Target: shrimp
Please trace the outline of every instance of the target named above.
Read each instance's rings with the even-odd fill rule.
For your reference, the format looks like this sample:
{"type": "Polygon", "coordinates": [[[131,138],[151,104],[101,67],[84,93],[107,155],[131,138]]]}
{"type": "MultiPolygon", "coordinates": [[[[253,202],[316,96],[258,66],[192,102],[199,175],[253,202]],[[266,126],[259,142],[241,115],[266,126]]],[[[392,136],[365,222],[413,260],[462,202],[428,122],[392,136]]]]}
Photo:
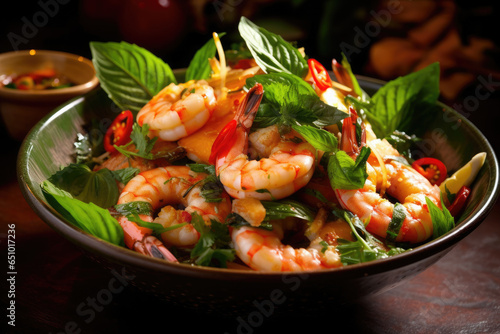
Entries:
{"type": "MultiPolygon", "coordinates": [[[[348,190],[336,189],[335,193],[342,207],[352,212],[365,222],[367,231],[386,239],[388,229],[392,219],[395,205],[380,194],[380,184],[385,184],[385,192],[397,200],[401,202],[405,217],[395,241],[417,243],[427,240],[433,234],[433,226],[430,214],[426,202],[426,196],[439,207],[441,207],[439,188],[431,185],[428,180],[412,168],[392,158],[400,154],[387,141],[376,139],[368,143],[373,150],[367,164],[368,177],[362,189],[348,190]],[[380,174],[382,172],[384,181],[380,181],[380,174]],[[379,155],[380,159],[373,156],[375,152],[379,155]],[[377,165],[377,161],[383,162],[377,165]]],[[[360,147],[357,142],[353,124],[357,117],[355,113],[351,116],[343,120],[343,131],[341,141],[341,146],[352,158],[359,154],[360,147]]],[[[362,130],[362,146],[366,140],[365,130],[362,130]]]]}
{"type": "MultiPolygon", "coordinates": [[[[140,173],[127,183],[119,197],[118,204],[123,204],[133,202],[146,202],[150,204],[153,212],[165,204],[185,206],[185,210],[177,210],[171,207],[163,208],[156,219],[153,219],[153,214],[139,216],[143,221],[161,224],[165,228],[178,224],[187,223],[181,227],[161,233],[164,244],[182,247],[194,245],[199,239],[199,234],[190,222],[194,212],[198,213],[208,225],[212,219],[222,222],[231,211],[231,205],[230,198],[226,193],[222,193],[222,202],[206,202],[201,193],[201,185],[198,181],[203,180],[207,175],[203,173],[193,173],[188,166],[168,166],[153,169],[140,173]]],[[[119,220],[122,227],[135,224],[122,215],[119,220]]],[[[151,235],[152,229],[137,226],[145,236],[151,235]]],[[[126,238],[126,245],[135,250],[134,243],[126,238]]]]}
{"type": "Polygon", "coordinates": [[[196,82],[193,80],[177,85],[172,83],[164,88],[145,105],[137,114],[137,121],[139,125],[149,124],[149,135],[152,137],[156,136],[165,141],[176,141],[195,132],[207,123],[217,103],[217,100],[213,89],[206,81],[202,80],[196,82]]]}
{"type": "Polygon", "coordinates": [[[120,218],[119,222],[124,232],[124,240],[127,247],[137,252],[148,256],[166,260],[170,262],[178,263],[178,261],[174,255],[168,250],[162,242],[155,237],[151,235],[152,231],[148,228],[142,227],[126,219],[120,218]]]}
{"type": "MultiPolygon", "coordinates": [[[[272,222],[273,230],[271,231],[264,229],[251,226],[245,226],[233,229],[231,235],[237,256],[246,264],[254,270],[265,271],[292,271],[317,270],[341,267],[342,265],[340,255],[337,251],[335,245],[329,243],[325,246],[321,237],[314,237],[307,248],[295,248],[290,245],[286,245],[282,243],[286,222],[272,222]]],[[[335,228],[331,225],[327,224],[327,230],[317,233],[323,236],[332,235],[335,228]]],[[[320,217],[317,219],[323,219],[327,217],[320,217]]],[[[346,238],[350,238],[348,233],[346,238]]],[[[317,214],[321,216],[322,212],[317,214]]]]}
{"type": "Polygon", "coordinates": [[[249,132],[263,95],[262,85],[256,84],[247,94],[240,105],[234,119],[226,125],[214,142],[211,155],[209,161],[216,166],[216,172],[229,195],[235,198],[245,198],[249,197],[262,200],[279,199],[289,196],[307,184],[314,172],[315,162],[315,149],[308,143],[282,140],[271,150],[269,157],[258,160],[249,160],[248,151],[249,132]]]}

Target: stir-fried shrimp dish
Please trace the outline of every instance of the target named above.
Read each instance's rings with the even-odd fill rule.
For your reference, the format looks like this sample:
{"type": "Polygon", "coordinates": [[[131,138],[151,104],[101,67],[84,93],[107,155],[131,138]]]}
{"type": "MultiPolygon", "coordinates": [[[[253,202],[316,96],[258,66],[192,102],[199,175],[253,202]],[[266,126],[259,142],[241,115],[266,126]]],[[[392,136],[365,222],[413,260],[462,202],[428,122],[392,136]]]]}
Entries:
{"type": "MultiPolygon", "coordinates": [[[[439,94],[439,63],[387,83],[376,92],[365,92],[352,71],[346,56],[331,62],[331,70],[299,48],[243,17],[238,25],[242,40],[237,49],[224,49],[224,37],[215,35],[197,52],[185,73],[175,76],[167,65],[144,49],[124,43],[91,43],[97,73],[109,97],[123,110],[111,123],[101,143],[81,134],[76,142],[77,161],[58,172],[41,185],[45,193],[78,222],[78,227],[98,237],[147,256],[171,263],[229,268],[233,270],[284,271],[325,270],[398,255],[444,234],[454,228],[466,206],[474,179],[485,159],[485,153],[478,152],[469,165],[451,175],[442,161],[423,154],[418,148],[421,132],[411,132],[436,113],[436,101],[439,94]],[[135,64],[143,72],[161,69],[168,73],[159,88],[157,75],[141,76],[128,91],[114,88],[123,78],[108,76],[110,63],[101,63],[108,48],[150,58],[148,62],[135,64]]],[[[126,75],[133,75],[134,69],[126,69],[126,75]]]]}

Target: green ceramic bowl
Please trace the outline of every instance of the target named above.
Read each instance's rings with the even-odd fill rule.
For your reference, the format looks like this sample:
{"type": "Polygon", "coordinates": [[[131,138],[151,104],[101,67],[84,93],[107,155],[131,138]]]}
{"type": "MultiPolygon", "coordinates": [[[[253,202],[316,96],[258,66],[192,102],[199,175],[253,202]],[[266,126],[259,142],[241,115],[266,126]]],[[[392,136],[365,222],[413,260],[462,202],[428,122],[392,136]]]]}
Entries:
{"type": "MultiPolygon", "coordinates": [[[[101,89],[75,99],[59,107],[35,126],[23,142],[18,159],[18,177],[25,198],[40,217],[50,226],[96,261],[106,267],[128,275],[132,284],[163,299],[187,307],[207,310],[222,310],[226,314],[259,311],[261,307],[281,306],[276,310],[287,311],[306,309],[313,310],[331,304],[337,305],[350,302],[367,295],[379,293],[404,282],[436,262],[479,225],[489,213],[498,196],[499,168],[493,149],[479,130],[464,117],[442,104],[435,118],[423,135],[422,153],[441,159],[452,172],[469,161],[475,154],[483,151],[487,153],[487,159],[473,186],[470,201],[456,228],[445,235],[405,253],[386,259],[336,269],[298,274],[270,273],[197,267],[170,263],[141,255],[130,250],[113,245],[83,232],[66,221],[46,202],[38,185],[61,167],[73,161],[73,143],[78,133],[84,132],[87,124],[98,121],[102,130],[91,133],[98,138],[103,134],[109,123],[119,111],[101,89]]],[[[359,77],[362,86],[370,95],[380,87],[381,82],[366,78],[359,77]]]]}

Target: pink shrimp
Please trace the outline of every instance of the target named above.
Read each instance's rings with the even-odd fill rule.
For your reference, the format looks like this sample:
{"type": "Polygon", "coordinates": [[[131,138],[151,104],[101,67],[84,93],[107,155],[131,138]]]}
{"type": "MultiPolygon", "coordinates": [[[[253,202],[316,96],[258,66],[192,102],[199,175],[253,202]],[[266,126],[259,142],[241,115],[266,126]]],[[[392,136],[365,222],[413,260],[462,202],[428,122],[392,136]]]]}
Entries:
{"type": "Polygon", "coordinates": [[[141,109],[137,115],[137,121],[139,125],[148,124],[151,137],[156,136],[165,141],[176,141],[195,132],[207,123],[217,103],[213,88],[205,81],[197,81],[192,80],[178,85],[172,84],[168,85],[155,96],[141,109]]]}
{"type": "MultiPolygon", "coordinates": [[[[369,143],[370,147],[378,152],[383,157],[382,165],[377,166],[378,159],[371,156],[371,164],[367,163],[368,177],[362,189],[348,190],[335,189],[336,195],[342,207],[354,213],[362,220],[367,222],[366,229],[375,235],[386,238],[389,225],[393,218],[394,204],[377,192],[377,187],[380,183],[378,175],[383,168],[386,178],[385,182],[386,187],[385,191],[401,203],[404,209],[405,217],[395,241],[418,243],[426,240],[433,234],[433,225],[426,202],[426,197],[441,208],[439,188],[432,186],[428,180],[412,168],[391,158],[400,154],[386,141],[377,139],[369,143]]],[[[342,149],[354,158],[358,155],[362,145],[366,143],[366,136],[364,128],[360,146],[358,144],[354,125],[358,116],[354,112],[351,116],[343,120],[342,136],[340,144],[342,149]]]]}
{"type": "Polygon", "coordinates": [[[318,243],[312,244],[307,248],[294,248],[281,242],[284,232],[282,227],[278,224],[273,224],[273,230],[271,231],[260,228],[249,226],[245,226],[232,230],[232,239],[234,243],[236,253],[240,259],[254,270],[265,271],[292,271],[315,270],[334,268],[342,266],[339,255],[334,246],[327,246],[327,250],[322,250],[323,246],[318,243]]]}
{"type": "MultiPolygon", "coordinates": [[[[118,204],[123,204],[133,202],[148,202],[154,211],[167,204],[172,205],[182,204],[185,210],[177,210],[169,206],[162,209],[157,218],[153,219],[153,212],[149,215],[138,215],[143,221],[161,224],[165,228],[178,224],[188,223],[181,227],[161,233],[162,240],[165,244],[182,247],[195,245],[199,238],[199,234],[190,222],[192,214],[196,212],[209,224],[212,218],[222,223],[231,211],[230,198],[226,193],[222,193],[222,202],[208,202],[201,196],[201,185],[196,182],[205,178],[206,174],[192,172],[188,166],[168,166],[153,169],[140,173],[127,183],[119,197],[118,204]]],[[[141,243],[144,239],[151,240],[152,229],[138,226],[135,222],[130,222],[126,216],[121,216],[119,222],[126,233],[125,243],[129,248],[142,252],[143,247],[141,243]]],[[[161,244],[160,240],[155,240],[155,245],[161,244]]],[[[163,245],[162,251],[167,250],[163,245]]]]}
{"type": "Polygon", "coordinates": [[[352,240],[350,227],[343,221],[327,222],[328,214],[325,209],[320,209],[311,225],[307,230],[305,235],[309,238],[310,242],[307,248],[295,248],[290,245],[283,244],[284,230],[288,228],[290,222],[286,221],[272,222],[273,231],[251,226],[244,226],[232,229],[232,238],[237,256],[252,269],[260,271],[290,271],[321,270],[340,267],[342,266],[340,255],[336,249],[338,237],[352,240]]]}
{"type": "Polygon", "coordinates": [[[279,199],[289,196],[307,184],[314,172],[315,162],[315,150],[308,142],[297,143],[290,141],[280,141],[275,147],[271,149],[269,157],[258,160],[249,160],[247,155],[248,149],[249,133],[263,94],[262,85],[256,84],[247,94],[239,107],[234,119],[226,125],[214,142],[209,162],[215,164],[217,174],[228,193],[235,198],[243,198],[250,197],[262,200],[279,199]]]}

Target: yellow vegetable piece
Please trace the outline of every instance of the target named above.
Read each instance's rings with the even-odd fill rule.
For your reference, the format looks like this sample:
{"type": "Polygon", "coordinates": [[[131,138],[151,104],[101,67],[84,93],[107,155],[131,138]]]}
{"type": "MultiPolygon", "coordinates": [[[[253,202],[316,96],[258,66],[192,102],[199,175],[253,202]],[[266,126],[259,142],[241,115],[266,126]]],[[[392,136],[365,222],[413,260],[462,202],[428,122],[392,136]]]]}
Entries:
{"type": "Polygon", "coordinates": [[[445,186],[450,193],[454,194],[458,192],[463,185],[469,187],[474,180],[483,165],[486,158],[486,152],[482,152],[477,154],[465,165],[457,171],[451,176],[441,183],[440,188],[441,192],[444,194],[446,193],[445,186]]]}

